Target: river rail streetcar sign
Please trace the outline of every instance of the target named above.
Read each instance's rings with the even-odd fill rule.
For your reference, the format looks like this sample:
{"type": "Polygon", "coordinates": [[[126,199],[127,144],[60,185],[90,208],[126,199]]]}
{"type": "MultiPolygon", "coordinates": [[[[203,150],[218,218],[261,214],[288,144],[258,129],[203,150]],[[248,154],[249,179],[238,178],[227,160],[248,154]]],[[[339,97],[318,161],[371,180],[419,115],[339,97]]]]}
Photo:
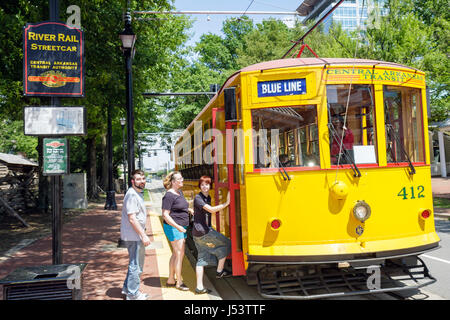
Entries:
{"type": "Polygon", "coordinates": [[[67,138],[44,138],[43,141],[44,150],[43,151],[43,175],[60,175],[69,173],[68,158],[69,153],[68,142],[67,138]]]}
{"type": "Polygon", "coordinates": [[[24,96],[49,96],[72,97],[84,97],[84,40],[82,30],[68,26],[60,22],[40,22],[38,23],[29,23],[24,27],[23,38],[24,60],[23,72],[24,86],[24,96]]]}
{"type": "Polygon", "coordinates": [[[86,116],[85,107],[81,106],[24,106],[24,134],[27,135],[34,136],[83,135],[87,134],[86,127],[86,116]]]}

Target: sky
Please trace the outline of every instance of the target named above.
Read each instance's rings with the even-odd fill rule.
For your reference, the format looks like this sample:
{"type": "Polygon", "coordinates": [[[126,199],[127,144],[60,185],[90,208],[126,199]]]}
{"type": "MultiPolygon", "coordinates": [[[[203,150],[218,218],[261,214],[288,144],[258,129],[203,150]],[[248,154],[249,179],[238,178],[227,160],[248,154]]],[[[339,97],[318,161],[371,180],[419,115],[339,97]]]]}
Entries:
{"type": "MultiPolygon", "coordinates": [[[[240,11],[244,12],[248,7],[248,11],[294,12],[302,2],[302,0],[245,0],[172,0],[177,11],[240,11]]],[[[239,15],[210,15],[208,21],[208,16],[204,14],[190,15],[195,21],[189,33],[193,33],[192,37],[186,44],[192,46],[199,41],[201,35],[209,32],[223,36],[221,30],[223,21],[233,17],[237,18],[239,15]]],[[[147,153],[143,154],[143,161],[144,168],[151,168],[155,170],[166,168],[169,162],[170,169],[174,167],[174,162],[170,160],[170,156],[167,152],[159,151],[157,156],[148,157],[147,153]]],[[[280,19],[286,21],[284,23],[293,25],[295,17],[290,15],[248,15],[256,23],[262,22],[262,20],[271,17],[280,19]]],[[[160,148],[158,143],[150,148],[160,148]]],[[[303,19],[299,16],[297,19],[303,19]]]]}
{"type": "MultiPolygon", "coordinates": [[[[302,0],[262,0],[201,0],[172,0],[177,11],[185,11],[189,10],[200,11],[240,11],[245,12],[248,7],[248,11],[294,12],[302,2],[302,0]]],[[[187,45],[192,45],[199,41],[201,35],[209,32],[220,35],[223,35],[221,31],[223,21],[228,18],[239,17],[236,15],[210,15],[208,20],[208,16],[204,14],[189,15],[195,21],[190,33],[195,33],[187,45]]],[[[271,17],[283,20],[288,24],[293,24],[295,17],[290,15],[280,15],[276,16],[268,15],[249,15],[255,23],[259,23],[264,19],[271,17]]],[[[301,17],[297,18],[301,20],[301,17]]]]}

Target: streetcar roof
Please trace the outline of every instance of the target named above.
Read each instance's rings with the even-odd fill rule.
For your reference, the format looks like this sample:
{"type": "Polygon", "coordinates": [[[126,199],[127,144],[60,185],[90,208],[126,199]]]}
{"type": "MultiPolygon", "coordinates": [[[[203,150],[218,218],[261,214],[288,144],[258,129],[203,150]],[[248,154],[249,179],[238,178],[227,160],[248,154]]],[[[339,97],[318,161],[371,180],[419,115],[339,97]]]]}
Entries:
{"type": "Polygon", "coordinates": [[[370,65],[380,67],[397,67],[410,69],[419,71],[417,69],[409,67],[396,63],[367,59],[338,58],[292,58],[290,59],[282,59],[263,62],[248,66],[240,70],[239,72],[244,72],[260,70],[266,70],[270,69],[291,67],[310,66],[342,65],[370,65]]]}
{"type": "Polygon", "coordinates": [[[281,59],[262,62],[245,67],[237,71],[230,76],[221,87],[219,91],[215,95],[199,113],[183,132],[179,139],[179,141],[189,128],[214,102],[223,90],[223,89],[228,87],[242,72],[247,72],[294,67],[302,67],[309,66],[316,67],[334,65],[367,66],[391,68],[394,67],[408,69],[421,72],[420,70],[397,63],[368,59],[338,58],[291,58],[287,59],[281,59]]]}

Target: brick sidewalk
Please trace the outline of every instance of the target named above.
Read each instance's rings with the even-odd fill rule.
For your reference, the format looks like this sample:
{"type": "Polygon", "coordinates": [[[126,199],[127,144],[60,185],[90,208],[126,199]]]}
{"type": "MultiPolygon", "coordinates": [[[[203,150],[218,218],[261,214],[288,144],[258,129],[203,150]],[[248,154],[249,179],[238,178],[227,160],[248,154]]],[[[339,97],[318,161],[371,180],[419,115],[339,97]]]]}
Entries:
{"type": "MultiPolygon", "coordinates": [[[[432,177],[432,189],[433,197],[447,198],[450,199],[450,177],[445,178],[439,177],[432,177]]],[[[450,218],[450,208],[435,208],[434,211],[435,216],[440,217],[446,218],[450,218]]]]}
{"type": "MultiPolygon", "coordinates": [[[[117,242],[120,236],[120,224],[123,195],[117,194],[116,199],[119,211],[108,211],[103,209],[104,204],[97,204],[94,208],[87,211],[63,226],[63,264],[80,263],[88,263],[84,272],[83,299],[93,300],[97,299],[108,300],[114,299],[122,300],[121,288],[126,275],[128,260],[128,254],[126,249],[117,249],[117,242]]],[[[0,263],[0,278],[4,277],[20,266],[52,265],[52,236],[38,240],[15,253],[12,257],[0,263]]],[[[142,277],[144,285],[140,287],[144,292],[149,294],[152,299],[162,299],[162,291],[156,259],[156,249],[146,250],[146,262],[142,277]]],[[[147,229],[148,234],[152,234],[150,222],[148,221],[147,229]]],[[[1,289],[0,300],[3,294],[1,289]]],[[[153,241],[153,235],[149,239],[153,241]]]]}
{"type": "MultiPolygon", "coordinates": [[[[116,248],[120,233],[121,212],[123,199],[123,194],[117,194],[116,199],[118,211],[108,211],[103,209],[104,204],[90,204],[91,208],[82,214],[63,226],[62,240],[63,238],[63,264],[88,263],[83,273],[83,300],[123,300],[124,296],[121,293],[123,282],[126,276],[128,264],[128,251],[124,248],[116,248]]],[[[146,256],[144,270],[141,276],[141,285],[140,290],[150,295],[150,300],[214,300],[221,299],[212,285],[205,279],[205,284],[212,290],[212,294],[202,295],[195,295],[195,272],[186,257],[183,263],[182,277],[185,284],[192,290],[188,291],[180,291],[174,288],[165,287],[168,275],[168,262],[171,255],[171,248],[163,231],[160,216],[153,208],[160,203],[149,206],[147,202],[148,215],[146,229],[152,244],[146,250],[146,256]]],[[[52,236],[38,239],[31,244],[15,252],[0,258],[0,280],[19,267],[32,266],[52,265],[52,236]]],[[[0,300],[3,299],[3,289],[0,285],[0,300]]]]}
{"type": "Polygon", "coordinates": [[[448,198],[450,198],[450,177],[445,178],[441,178],[433,177],[432,180],[432,188],[433,196],[448,198]]]}

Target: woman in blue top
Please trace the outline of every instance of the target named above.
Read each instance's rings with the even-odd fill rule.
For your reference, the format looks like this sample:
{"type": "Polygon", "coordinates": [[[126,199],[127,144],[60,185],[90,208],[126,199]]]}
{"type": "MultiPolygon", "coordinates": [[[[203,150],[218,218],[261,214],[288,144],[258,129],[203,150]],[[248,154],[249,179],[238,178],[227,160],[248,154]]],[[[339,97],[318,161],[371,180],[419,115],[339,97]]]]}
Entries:
{"type": "Polygon", "coordinates": [[[224,265],[227,257],[231,251],[231,244],[230,240],[220,233],[215,230],[211,227],[211,214],[215,213],[227,207],[230,202],[230,194],[228,194],[226,203],[212,207],[209,192],[211,185],[211,178],[207,176],[202,176],[199,181],[199,187],[201,191],[194,199],[194,220],[192,232],[194,242],[198,251],[198,255],[196,267],[197,285],[195,292],[198,294],[202,294],[210,292],[203,285],[203,280],[204,266],[217,264],[216,278],[223,278],[232,274],[224,269],[224,265]]]}
{"type": "Polygon", "coordinates": [[[168,174],[164,180],[163,183],[167,191],[162,200],[162,215],[164,219],[163,224],[164,231],[172,246],[172,255],[169,262],[169,276],[167,282],[167,286],[175,286],[178,290],[186,291],[190,289],[183,283],[181,275],[182,265],[185,249],[186,229],[189,224],[189,214],[194,212],[189,207],[189,203],[184,197],[180,189],[183,187],[183,178],[180,172],[175,171],[168,174]],[[175,274],[177,279],[175,280],[175,274]]]}

